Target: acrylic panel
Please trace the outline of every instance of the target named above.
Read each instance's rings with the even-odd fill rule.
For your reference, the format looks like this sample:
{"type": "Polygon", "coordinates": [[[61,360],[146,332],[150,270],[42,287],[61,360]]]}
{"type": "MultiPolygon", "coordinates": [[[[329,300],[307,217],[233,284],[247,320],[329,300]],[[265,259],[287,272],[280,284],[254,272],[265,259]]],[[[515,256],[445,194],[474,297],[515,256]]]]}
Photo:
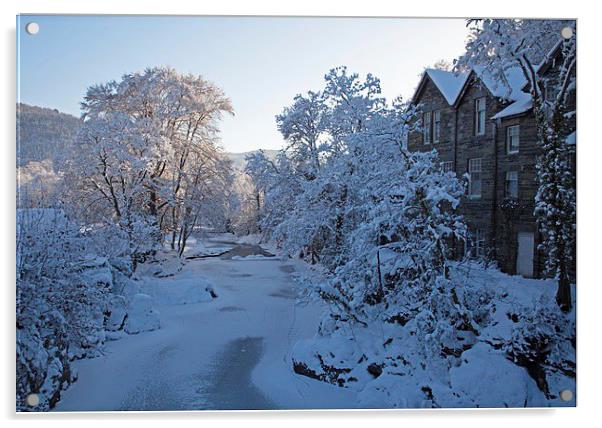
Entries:
{"type": "Polygon", "coordinates": [[[576,405],[576,24],[575,20],[153,16],[21,15],[17,17],[16,406],[18,412],[119,411],[555,407],[576,405]]]}

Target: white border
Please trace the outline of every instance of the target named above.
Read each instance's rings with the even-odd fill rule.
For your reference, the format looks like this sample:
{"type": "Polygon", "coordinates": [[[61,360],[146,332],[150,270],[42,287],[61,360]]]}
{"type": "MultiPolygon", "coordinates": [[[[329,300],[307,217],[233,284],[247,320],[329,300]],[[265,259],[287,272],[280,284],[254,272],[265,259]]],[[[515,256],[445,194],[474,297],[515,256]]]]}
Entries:
{"type": "MultiPolygon", "coordinates": [[[[587,2],[505,0],[500,2],[470,1],[466,0],[415,2],[399,2],[348,0],[301,0],[293,3],[273,0],[194,2],[183,0],[52,0],[2,1],[2,101],[0,118],[4,132],[2,147],[2,184],[0,197],[5,207],[2,211],[3,241],[1,258],[4,276],[3,310],[2,383],[2,415],[11,423],[17,420],[28,425],[62,426],[73,423],[104,427],[114,421],[144,420],[147,426],[163,426],[167,420],[175,419],[179,425],[199,425],[218,421],[233,426],[244,424],[252,427],[270,425],[302,426],[319,422],[329,426],[363,426],[377,419],[376,424],[418,424],[422,426],[460,424],[464,427],[507,427],[511,424],[539,425],[547,428],[577,426],[597,419],[600,372],[600,305],[602,301],[600,276],[600,221],[601,191],[599,187],[602,138],[593,129],[600,116],[600,59],[599,48],[600,18],[594,9],[594,2],[587,2]],[[522,410],[360,411],[246,412],[69,414],[65,415],[14,415],[14,265],[15,160],[15,17],[17,13],[77,13],[237,15],[261,15],[430,16],[451,17],[476,16],[569,17],[578,19],[579,44],[578,111],[579,116],[578,195],[579,252],[578,257],[578,409],[544,410],[532,409],[522,410]]],[[[400,55],[403,55],[403,41],[400,41],[400,55]]]]}

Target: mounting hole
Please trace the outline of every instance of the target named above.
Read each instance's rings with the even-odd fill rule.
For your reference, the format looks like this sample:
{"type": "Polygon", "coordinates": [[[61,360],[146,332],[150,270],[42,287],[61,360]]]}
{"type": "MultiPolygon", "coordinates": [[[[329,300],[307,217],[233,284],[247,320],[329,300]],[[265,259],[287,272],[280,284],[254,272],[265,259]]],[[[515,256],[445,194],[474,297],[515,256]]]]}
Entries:
{"type": "Polygon", "coordinates": [[[565,39],[570,39],[573,35],[573,29],[570,27],[564,27],[561,31],[561,36],[565,39]]]}
{"type": "Polygon", "coordinates": [[[40,402],[40,400],[38,394],[34,394],[36,393],[32,394],[29,394],[26,398],[26,402],[28,406],[33,407],[37,406],[40,402]]]}
{"type": "Polygon", "coordinates": [[[26,24],[25,29],[28,34],[32,35],[36,35],[39,31],[39,25],[35,22],[30,22],[26,24]]]}
{"type": "Polygon", "coordinates": [[[573,395],[572,391],[568,390],[562,390],[560,394],[560,398],[564,401],[570,401],[573,399],[573,395]]]}

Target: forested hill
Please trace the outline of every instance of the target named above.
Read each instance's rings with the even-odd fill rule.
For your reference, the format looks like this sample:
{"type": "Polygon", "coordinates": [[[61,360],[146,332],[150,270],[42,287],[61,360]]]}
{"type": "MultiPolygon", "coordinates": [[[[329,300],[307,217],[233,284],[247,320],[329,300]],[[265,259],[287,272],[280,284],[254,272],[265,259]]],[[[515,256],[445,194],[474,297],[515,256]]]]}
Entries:
{"type": "Polygon", "coordinates": [[[23,166],[32,161],[39,161],[51,158],[57,169],[66,153],[74,143],[78,131],[82,122],[76,117],[53,109],[40,107],[19,103],[17,107],[17,166],[23,166]]]}
{"type": "MultiPolygon", "coordinates": [[[[246,163],[246,157],[251,154],[258,152],[258,150],[253,150],[255,151],[251,151],[239,153],[233,153],[229,152],[225,154],[232,160],[233,166],[239,170],[244,170],[246,163]]],[[[267,150],[263,150],[263,151],[267,158],[273,160],[275,159],[278,152],[278,150],[267,150]]]]}
{"type": "MultiPolygon", "coordinates": [[[[81,125],[81,120],[73,116],[54,109],[28,105],[20,102],[17,106],[17,166],[23,166],[32,161],[52,160],[56,169],[60,167],[61,160],[69,157],[68,150],[74,143],[78,131],[81,125]]],[[[225,153],[233,162],[234,167],[242,171],[246,164],[245,156],[257,151],[249,151],[241,153],[225,153]]],[[[273,160],[276,156],[277,150],[263,150],[267,157],[273,160]]]]}

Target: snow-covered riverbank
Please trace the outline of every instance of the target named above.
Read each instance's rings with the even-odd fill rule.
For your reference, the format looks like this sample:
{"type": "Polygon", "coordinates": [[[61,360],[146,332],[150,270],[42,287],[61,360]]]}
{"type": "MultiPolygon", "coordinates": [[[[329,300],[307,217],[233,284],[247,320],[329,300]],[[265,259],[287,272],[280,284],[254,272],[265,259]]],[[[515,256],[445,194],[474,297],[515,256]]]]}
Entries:
{"type": "MultiPolygon", "coordinates": [[[[422,406],[424,399],[413,395],[416,385],[429,385],[441,400],[446,390],[458,392],[453,401],[437,403],[444,406],[523,406],[571,405],[575,401],[546,400],[525,368],[511,363],[497,345],[503,337],[510,337],[518,319],[514,319],[514,310],[537,301],[552,302],[554,288],[552,282],[512,277],[478,265],[455,266],[454,271],[459,281],[489,292],[491,303],[486,316],[493,318],[479,336],[477,346],[471,343],[451,371],[434,380],[421,370],[403,377],[385,370],[376,376],[366,369],[367,362],[351,367],[346,376],[355,381],[343,388],[294,373],[292,360],[305,355],[304,362],[310,362],[322,351],[330,354],[323,360],[336,368],[341,350],[353,344],[344,338],[315,336],[326,309],[321,302],[300,299],[294,275],[320,275],[303,262],[275,255],[275,249],[247,239],[239,242],[233,235],[220,235],[206,240],[193,240],[181,263],[167,255],[159,262],[141,266],[137,274],[141,292],[153,296],[153,308],[160,316],[160,329],[129,335],[118,331],[118,340],[106,342],[103,356],[73,362],[80,378],[63,393],[55,411],[256,409],[381,408],[422,406]],[[501,377],[513,375],[513,382],[499,382],[501,377]]],[[[564,389],[574,390],[574,379],[553,375],[548,381],[552,394],[564,389]]],[[[398,345],[409,349],[416,346],[408,336],[398,345]]],[[[364,343],[361,352],[369,356],[371,347],[364,343]]],[[[356,329],[353,338],[361,340],[361,329],[356,329]]],[[[319,364],[310,368],[317,373],[321,370],[319,364]]]]}

